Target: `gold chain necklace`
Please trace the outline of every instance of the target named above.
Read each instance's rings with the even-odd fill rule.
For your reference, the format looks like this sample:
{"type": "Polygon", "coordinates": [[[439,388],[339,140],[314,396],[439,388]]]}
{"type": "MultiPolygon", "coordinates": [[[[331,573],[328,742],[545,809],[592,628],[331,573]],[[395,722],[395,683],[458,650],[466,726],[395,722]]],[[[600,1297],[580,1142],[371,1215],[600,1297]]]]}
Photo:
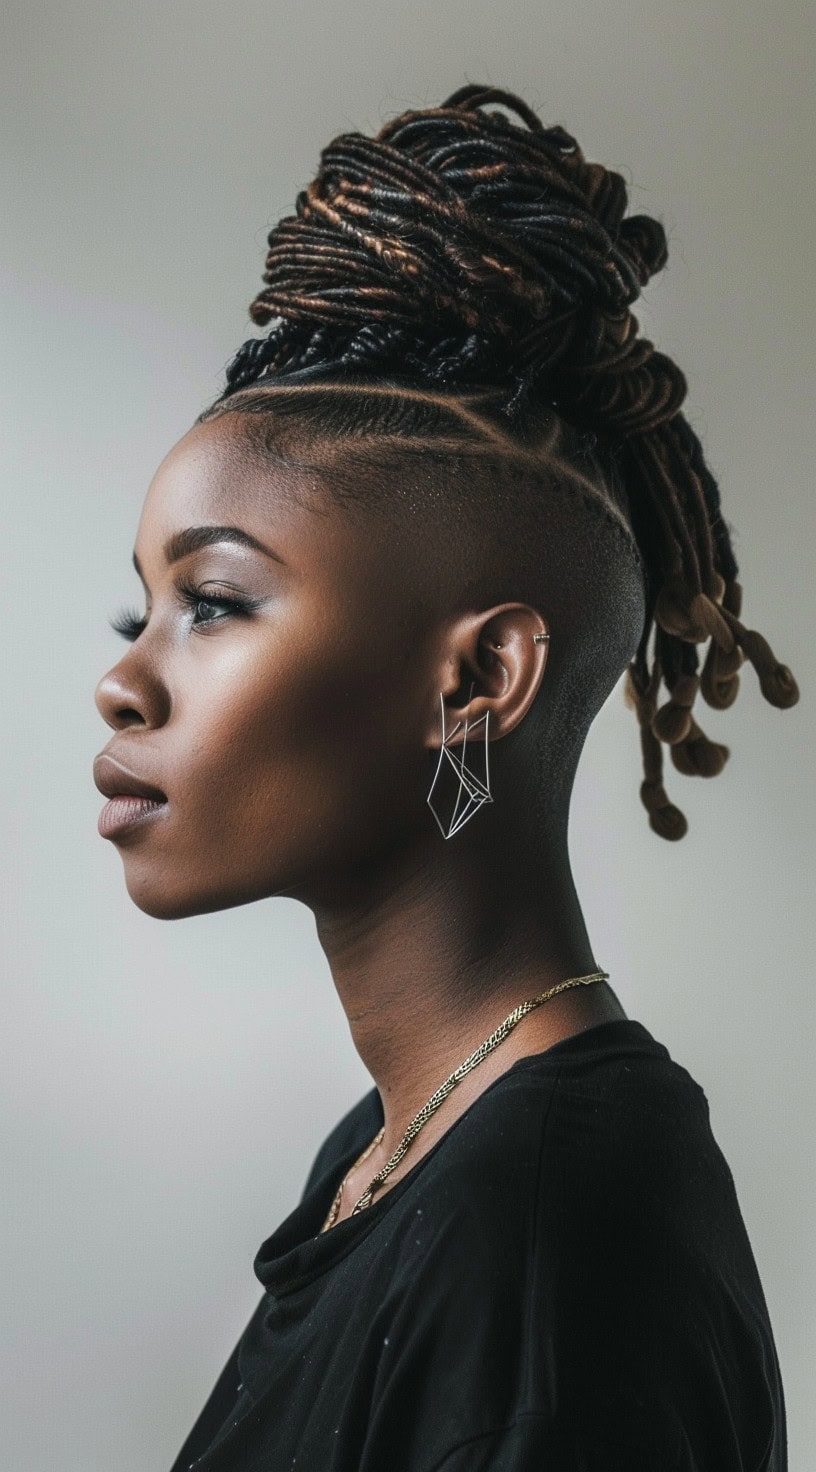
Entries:
{"type": "MultiPolygon", "coordinates": [[[[541,994],[517,1006],[483,1043],[440,1085],[418,1112],[407,1128],[399,1144],[387,1162],[372,1179],[366,1190],[352,1208],[352,1215],[371,1206],[373,1191],[397,1166],[417,1134],[461,1079],[481,1062],[512,1030],[527,1013],[567,988],[579,985],[587,985],[607,979],[609,974],[603,971],[596,971],[585,976],[570,978],[557,984],[541,994]]],[[[363,1162],[382,1139],[384,1134],[384,1125],[375,1137],[346,1173],[337,1192],[321,1231],[325,1232],[332,1226],[339,1212],[344,1187],[350,1175],[363,1162]]]]}

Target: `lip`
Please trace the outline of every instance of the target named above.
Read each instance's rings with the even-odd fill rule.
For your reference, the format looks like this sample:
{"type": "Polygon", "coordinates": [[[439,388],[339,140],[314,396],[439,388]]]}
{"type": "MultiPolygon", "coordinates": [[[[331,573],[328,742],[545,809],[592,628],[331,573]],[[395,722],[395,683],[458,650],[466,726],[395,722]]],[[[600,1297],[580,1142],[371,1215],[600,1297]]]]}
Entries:
{"type": "Polygon", "coordinates": [[[156,802],[167,802],[167,795],[162,789],[140,777],[109,753],[104,752],[97,755],[93,763],[93,776],[95,784],[100,792],[108,798],[113,798],[122,796],[146,798],[156,802]]]}
{"type": "Polygon", "coordinates": [[[162,789],[138,776],[109,753],[102,752],[93,761],[93,775],[96,788],[109,799],[98,816],[97,826],[100,837],[111,838],[143,824],[158,814],[166,811],[168,800],[162,789]]]}
{"type": "Polygon", "coordinates": [[[119,795],[110,798],[100,812],[97,822],[98,832],[103,838],[111,838],[144,823],[154,816],[165,811],[168,806],[167,802],[136,796],[119,795]]]}

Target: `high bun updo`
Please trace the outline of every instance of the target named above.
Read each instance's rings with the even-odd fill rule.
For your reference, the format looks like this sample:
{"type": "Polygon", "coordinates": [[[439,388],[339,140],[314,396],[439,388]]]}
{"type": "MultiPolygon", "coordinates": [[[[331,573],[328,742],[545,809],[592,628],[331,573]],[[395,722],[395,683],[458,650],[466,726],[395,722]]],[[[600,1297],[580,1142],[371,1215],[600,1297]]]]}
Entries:
{"type": "Polygon", "coordinates": [[[507,441],[519,437],[544,404],[577,430],[590,432],[606,463],[625,486],[628,518],[644,570],[646,614],[640,641],[626,671],[625,695],[638,716],[644,771],[640,792],[652,829],[666,839],[682,838],[687,820],[664,791],[662,744],[680,773],[709,777],[721,771],[730,749],[707,738],[692,713],[698,693],[712,708],[725,709],[736,699],[743,660],[753,664],[765,699],[782,709],[796,703],[799,692],[791,671],[777,660],[763,636],[740,622],[742,588],[718,489],[693,429],[681,411],[688,384],[676,364],[641,335],[631,304],[667,259],[666,235],[660,221],[643,214],[626,216],[627,192],[623,176],[585,158],[575,139],[561,126],[546,127],[521,98],[499,89],[471,84],[453,93],[440,107],[405,112],[371,138],[358,133],[340,135],[322,151],[317,176],[297,197],[295,214],[281,219],[269,233],[264,285],[248,313],[269,335],[245,341],[227,367],[225,390],[199,420],[215,417],[244,400],[247,388],[312,381],[412,382],[426,389],[459,390],[491,386],[507,441]],[[698,646],[708,644],[701,670],[698,646]],[[660,703],[661,681],[669,697],[660,703]]]}

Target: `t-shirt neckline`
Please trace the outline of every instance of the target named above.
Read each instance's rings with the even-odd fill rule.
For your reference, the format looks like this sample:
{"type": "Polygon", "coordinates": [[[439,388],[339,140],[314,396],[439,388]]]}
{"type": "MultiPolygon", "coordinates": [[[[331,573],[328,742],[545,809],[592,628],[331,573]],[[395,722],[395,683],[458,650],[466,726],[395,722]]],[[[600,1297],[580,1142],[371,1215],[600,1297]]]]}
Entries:
{"type": "MultiPolygon", "coordinates": [[[[325,1232],[321,1230],[340,1181],[359,1155],[362,1146],[356,1141],[311,1188],[277,1229],[262,1243],[254,1262],[254,1272],[266,1289],[278,1296],[292,1292],[330,1269],[356,1247],[398,1203],[465,1120],[470,1119],[496,1091],[527,1070],[538,1067],[559,1069],[567,1055],[587,1055],[620,1043],[646,1045],[647,1050],[664,1049],[642,1023],[632,1018],[617,1018],[594,1024],[557,1041],[548,1048],[520,1057],[482,1091],[403,1177],[380,1196],[375,1195],[370,1208],[348,1217],[325,1232]]],[[[381,1125],[384,1118],[379,1094],[375,1087],[359,1103],[369,1105],[372,1115],[370,1123],[372,1138],[381,1125]]]]}

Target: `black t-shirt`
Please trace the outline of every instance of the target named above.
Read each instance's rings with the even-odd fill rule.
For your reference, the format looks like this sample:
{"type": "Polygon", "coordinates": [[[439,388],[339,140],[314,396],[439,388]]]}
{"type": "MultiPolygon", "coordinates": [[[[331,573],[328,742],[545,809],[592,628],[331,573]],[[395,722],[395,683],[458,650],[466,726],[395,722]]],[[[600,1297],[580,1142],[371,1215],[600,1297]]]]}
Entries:
{"type": "Polygon", "coordinates": [[[787,1472],[783,1387],[767,1307],[729,1167],[713,1136],[705,1092],[639,1021],[620,1019],[601,1023],[515,1062],[478,1097],[407,1174],[364,1211],[320,1232],[339,1182],[384,1121],[379,1092],[370,1090],[333,1129],[316,1155],[301,1201],[258,1251],[254,1269],[265,1291],[171,1470],[201,1472],[787,1472]]]}

